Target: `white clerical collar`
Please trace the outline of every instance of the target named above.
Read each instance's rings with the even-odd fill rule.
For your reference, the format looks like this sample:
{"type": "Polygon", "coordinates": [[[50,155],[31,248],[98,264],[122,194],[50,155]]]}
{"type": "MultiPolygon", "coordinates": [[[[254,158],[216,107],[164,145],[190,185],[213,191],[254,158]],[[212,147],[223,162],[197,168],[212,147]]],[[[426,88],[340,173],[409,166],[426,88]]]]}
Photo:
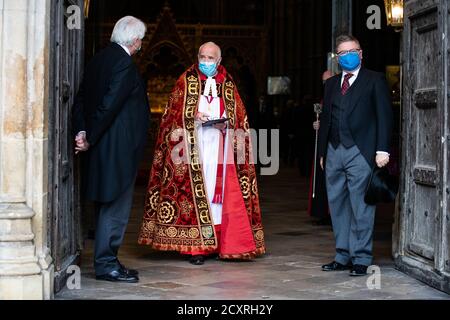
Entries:
{"type": "Polygon", "coordinates": [[[208,77],[206,81],[204,92],[203,91],[203,96],[205,96],[207,97],[211,95],[208,93],[212,92],[212,97],[216,98],[218,97],[217,92],[216,82],[214,78],[210,77],[208,77]]]}
{"type": "Polygon", "coordinates": [[[121,44],[119,44],[126,52],[130,57],[131,55],[131,54],[128,48],[125,46],[121,44]]]}
{"type": "Polygon", "coordinates": [[[351,73],[354,77],[354,79],[356,79],[358,75],[361,68],[361,66],[359,67],[355,70],[351,72],[347,71],[343,71],[343,73],[342,77],[345,77],[346,74],[351,73]]]}

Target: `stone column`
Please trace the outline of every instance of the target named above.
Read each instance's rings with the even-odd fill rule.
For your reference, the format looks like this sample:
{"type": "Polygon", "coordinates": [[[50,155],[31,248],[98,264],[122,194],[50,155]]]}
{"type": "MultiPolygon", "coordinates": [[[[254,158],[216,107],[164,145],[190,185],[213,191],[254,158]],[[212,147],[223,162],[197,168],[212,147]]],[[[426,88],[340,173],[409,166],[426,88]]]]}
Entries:
{"type": "Polygon", "coordinates": [[[49,43],[50,0],[0,0],[0,178],[0,299],[52,299],[53,264],[47,245],[48,139],[48,124],[49,43]]]}

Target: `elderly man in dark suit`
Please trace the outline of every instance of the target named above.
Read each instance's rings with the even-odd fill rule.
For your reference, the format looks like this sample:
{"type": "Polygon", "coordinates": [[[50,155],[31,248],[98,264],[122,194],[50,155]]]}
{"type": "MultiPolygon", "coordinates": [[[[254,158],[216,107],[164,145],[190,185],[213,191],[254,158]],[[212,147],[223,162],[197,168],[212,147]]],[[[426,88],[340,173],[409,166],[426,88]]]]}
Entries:
{"type": "Polygon", "coordinates": [[[367,269],[373,262],[372,248],[375,207],[365,203],[364,198],[365,190],[374,166],[383,167],[389,162],[389,153],[393,123],[393,118],[389,90],[383,74],[368,70],[360,66],[363,56],[359,41],[352,36],[345,35],[337,38],[336,49],[340,65],[343,72],[327,80],[325,84],[323,115],[319,132],[319,153],[322,169],[325,165],[327,192],[336,244],[336,253],[334,261],[321,267],[325,271],[334,271],[350,269],[350,276],[359,276],[367,274],[367,269]]]}
{"type": "Polygon", "coordinates": [[[96,203],[96,231],[94,261],[96,276],[99,280],[130,282],[138,282],[138,272],[122,265],[116,256],[123,239],[132,205],[134,186],[139,162],[142,155],[147,134],[150,113],[145,85],[131,56],[140,50],[147,27],[141,20],[128,16],[119,20],[116,24],[111,37],[111,44],[93,57],[86,69],[83,81],[73,107],[73,123],[77,154],[81,152],[83,169],[82,184],[87,199],[96,203]]]}

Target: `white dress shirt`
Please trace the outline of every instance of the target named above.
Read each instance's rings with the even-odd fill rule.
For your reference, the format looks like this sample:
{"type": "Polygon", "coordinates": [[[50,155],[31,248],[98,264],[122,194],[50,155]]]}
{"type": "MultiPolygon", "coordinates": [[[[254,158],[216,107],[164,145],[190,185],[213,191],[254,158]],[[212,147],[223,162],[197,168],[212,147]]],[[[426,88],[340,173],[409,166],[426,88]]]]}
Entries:
{"type": "Polygon", "coordinates": [[[353,74],[353,75],[349,80],[349,87],[351,87],[353,83],[354,83],[358,76],[359,72],[361,68],[360,66],[359,68],[352,72],[343,71],[341,79],[341,88],[343,83],[345,75],[349,73],[353,74]]]}
{"type": "MultiPolygon", "coordinates": [[[[349,73],[353,74],[353,75],[349,80],[349,87],[351,87],[357,78],[361,68],[360,66],[359,68],[352,72],[343,71],[341,79],[341,88],[344,81],[345,75],[349,73]]],[[[384,151],[377,151],[376,154],[383,154],[389,156],[389,153],[388,153],[384,151]]]]}
{"type": "Polygon", "coordinates": [[[129,50],[126,46],[119,44],[127,53],[130,57],[131,55],[131,54],[129,50]]]}

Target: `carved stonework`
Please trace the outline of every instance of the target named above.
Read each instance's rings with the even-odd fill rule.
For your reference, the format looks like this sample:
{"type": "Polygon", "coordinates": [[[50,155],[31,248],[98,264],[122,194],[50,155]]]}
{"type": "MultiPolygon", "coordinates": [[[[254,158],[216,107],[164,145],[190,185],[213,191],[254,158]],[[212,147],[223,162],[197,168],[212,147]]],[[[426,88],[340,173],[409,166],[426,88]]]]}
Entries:
{"type": "Polygon", "coordinates": [[[52,260],[47,243],[47,212],[48,172],[47,159],[48,141],[47,124],[48,114],[47,105],[49,54],[47,44],[50,5],[48,1],[32,0],[27,1],[3,0],[0,12],[2,27],[0,33],[2,62],[0,66],[2,74],[9,75],[0,79],[0,86],[7,90],[1,90],[0,123],[0,190],[0,300],[11,299],[51,299],[53,292],[52,284],[53,274],[52,260]]]}

